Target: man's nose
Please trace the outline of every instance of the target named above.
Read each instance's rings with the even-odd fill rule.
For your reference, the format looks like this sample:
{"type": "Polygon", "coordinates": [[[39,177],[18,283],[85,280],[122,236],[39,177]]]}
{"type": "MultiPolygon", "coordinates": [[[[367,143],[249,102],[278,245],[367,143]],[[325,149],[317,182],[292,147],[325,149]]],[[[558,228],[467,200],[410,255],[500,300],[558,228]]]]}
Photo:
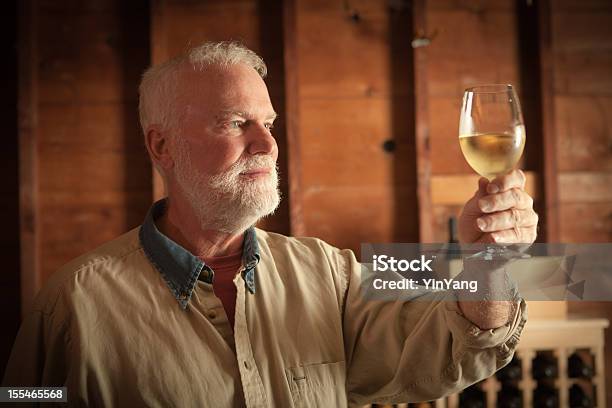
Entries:
{"type": "Polygon", "coordinates": [[[270,129],[269,129],[263,125],[258,124],[252,128],[249,137],[248,153],[253,155],[260,154],[270,154],[275,155],[277,151],[277,146],[276,141],[272,135],[270,129]]]}

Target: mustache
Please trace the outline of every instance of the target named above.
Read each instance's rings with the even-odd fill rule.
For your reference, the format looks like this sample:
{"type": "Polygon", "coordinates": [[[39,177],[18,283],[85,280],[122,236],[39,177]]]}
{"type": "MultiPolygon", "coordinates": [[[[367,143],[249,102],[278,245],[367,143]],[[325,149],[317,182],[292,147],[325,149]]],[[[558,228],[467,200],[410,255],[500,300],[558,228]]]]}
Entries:
{"type": "Polygon", "coordinates": [[[277,164],[275,160],[270,156],[266,156],[260,155],[261,156],[247,157],[242,157],[229,168],[225,173],[229,175],[237,176],[241,173],[255,169],[264,168],[270,168],[276,170],[277,168],[277,164]]]}

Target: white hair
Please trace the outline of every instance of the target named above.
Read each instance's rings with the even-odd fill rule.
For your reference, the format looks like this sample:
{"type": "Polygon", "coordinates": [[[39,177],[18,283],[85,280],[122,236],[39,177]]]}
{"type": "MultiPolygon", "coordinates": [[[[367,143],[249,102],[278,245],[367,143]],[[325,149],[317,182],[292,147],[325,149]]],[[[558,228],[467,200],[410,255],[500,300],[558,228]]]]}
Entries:
{"type": "Polygon", "coordinates": [[[263,79],[267,75],[267,69],[266,64],[260,56],[240,43],[227,41],[220,42],[207,42],[199,46],[190,49],[185,53],[161,64],[150,67],[143,74],[139,88],[139,113],[142,130],[146,134],[148,128],[155,124],[166,130],[175,130],[178,124],[180,112],[176,109],[177,87],[179,83],[179,71],[184,64],[189,64],[194,71],[202,71],[206,66],[213,65],[229,66],[240,64],[245,64],[256,70],[263,79]]]}

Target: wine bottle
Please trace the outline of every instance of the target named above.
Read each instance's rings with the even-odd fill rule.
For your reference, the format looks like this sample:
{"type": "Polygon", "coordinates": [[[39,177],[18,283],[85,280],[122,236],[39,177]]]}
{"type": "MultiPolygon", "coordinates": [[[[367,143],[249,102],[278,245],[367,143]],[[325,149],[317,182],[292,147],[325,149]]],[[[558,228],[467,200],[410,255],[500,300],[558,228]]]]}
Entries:
{"type": "Polygon", "coordinates": [[[593,407],[593,403],[591,399],[585,392],[578,384],[575,384],[570,388],[569,395],[570,408],[589,408],[593,407]]]}
{"type": "Polygon", "coordinates": [[[533,394],[533,406],[539,408],[559,408],[559,399],[557,391],[555,389],[545,385],[539,385],[535,390],[533,394]]]}
{"type": "Polygon", "coordinates": [[[458,239],[457,230],[457,220],[455,216],[451,216],[448,220],[448,238],[446,259],[448,260],[461,258],[461,250],[458,239]]]}
{"type": "Polygon", "coordinates": [[[497,404],[498,408],[523,408],[523,399],[521,390],[514,386],[510,385],[502,385],[502,389],[498,394],[497,400],[497,404]]]}
{"type": "Polygon", "coordinates": [[[486,394],[479,387],[475,386],[470,386],[463,391],[459,396],[459,404],[460,408],[486,408],[486,394]]]}
{"type": "Polygon", "coordinates": [[[552,356],[545,354],[538,354],[532,363],[532,374],[533,378],[537,380],[548,379],[552,379],[558,377],[558,370],[557,363],[556,359],[552,356]]]}
{"type": "Polygon", "coordinates": [[[593,367],[589,365],[582,359],[578,353],[573,353],[568,360],[568,376],[571,378],[591,378],[594,373],[593,367]]]}
{"type": "Polygon", "coordinates": [[[501,382],[509,382],[519,380],[522,378],[522,374],[521,363],[517,358],[513,358],[508,365],[499,370],[496,374],[496,378],[501,382]]]}
{"type": "Polygon", "coordinates": [[[457,236],[457,220],[455,216],[451,216],[448,220],[449,241],[447,242],[450,244],[456,244],[459,242],[457,236]]]}

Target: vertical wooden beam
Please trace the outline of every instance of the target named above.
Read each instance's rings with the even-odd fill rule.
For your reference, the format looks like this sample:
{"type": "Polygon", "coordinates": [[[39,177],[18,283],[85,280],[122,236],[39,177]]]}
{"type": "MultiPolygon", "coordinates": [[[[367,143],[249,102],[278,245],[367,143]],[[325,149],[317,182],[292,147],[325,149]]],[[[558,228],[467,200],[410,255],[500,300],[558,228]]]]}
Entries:
{"type": "MultiPolygon", "coordinates": [[[[168,54],[167,37],[165,22],[166,0],[151,0],[151,30],[150,35],[151,57],[151,65],[158,64],[165,61],[169,58],[168,54]]],[[[158,171],[152,165],[152,178],[153,186],[152,190],[153,194],[153,201],[157,201],[165,196],[165,189],[162,178],[158,171]]]]}
{"type": "Polygon", "coordinates": [[[286,132],[288,162],[289,206],[290,234],[297,236],[302,236],[306,234],[302,209],[301,172],[301,154],[299,128],[299,112],[298,75],[297,40],[297,0],[284,0],[283,5],[284,56],[285,66],[285,92],[286,132]]]}
{"type": "Polygon", "coordinates": [[[540,70],[541,86],[540,84],[541,101],[543,158],[542,162],[543,182],[542,186],[545,200],[545,238],[547,242],[558,242],[559,236],[559,210],[557,167],[557,143],[554,112],[554,82],[551,17],[550,0],[539,0],[537,5],[539,32],[540,70]]]}
{"type": "Polygon", "coordinates": [[[289,204],[290,196],[289,192],[287,139],[286,134],[286,121],[287,117],[285,97],[286,93],[285,86],[284,32],[283,3],[276,0],[257,0],[259,34],[257,50],[267,65],[268,75],[265,79],[273,106],[279,115],[273,133],[278,149],[278,157],[277,164],[280,174],[280,180],[279,187],[282,199],[280,204],[272,216],[266,217],[258,222],[257,226],[268,231],[280,233],[286,235],[290,234],[290,227],[289,204]]]}
{"type": "Polygon", "coordinates": [[[19,45],[18,64],[19,68],[18,85],[18,108],[19,154],[19,187],[21,263],[21,305],[22,317],[28,312],[34,297],[40,288],[41,282],[39,267],[39,238],[38,179],[37,131],[38,125],[38,101],[37,84],[38,80],[37,27],[37,0],[24,0],[19,3],[19,45]]]}
{"type": "MultiPolygon", "coordinates": [[[[417,192],[419,223],[419,242],[430,242],[433,238],[433,222],[431,196],[430,188],[431,170],[429,139],[429,120],[427,74],[427,46],[418,46],[424,42],[413,41],[414,80],[416,149],[417,183],[417,192]]],[[[417,37],[427,41],[426,10],[426,0],[414,0],[413,5],[413,26],[417,37]]]]}

